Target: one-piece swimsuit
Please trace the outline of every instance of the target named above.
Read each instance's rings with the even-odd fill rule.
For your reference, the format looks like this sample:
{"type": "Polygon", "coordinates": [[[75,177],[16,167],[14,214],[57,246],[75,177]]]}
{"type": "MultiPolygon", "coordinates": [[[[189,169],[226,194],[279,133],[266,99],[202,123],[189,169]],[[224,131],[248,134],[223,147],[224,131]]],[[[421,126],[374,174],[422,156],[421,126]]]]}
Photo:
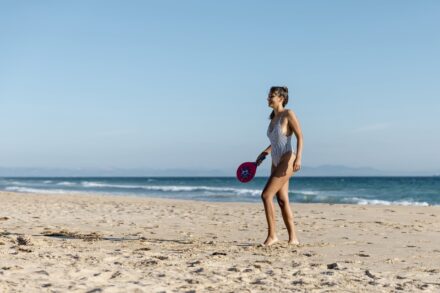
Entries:
{"type": "Polygon", "coordinates": [[[291,139],[292,135],[288,136],[282,133],[281,123],[281,119],[284,113],[282,113],[275,123],[273,129],[270,129],[270,122],[267,131],[267,135],[271,143],[271,152],[272,162],[275,167],[279,164],[282,156],[286,153],[293,150],[291,144],[291,139]]]}

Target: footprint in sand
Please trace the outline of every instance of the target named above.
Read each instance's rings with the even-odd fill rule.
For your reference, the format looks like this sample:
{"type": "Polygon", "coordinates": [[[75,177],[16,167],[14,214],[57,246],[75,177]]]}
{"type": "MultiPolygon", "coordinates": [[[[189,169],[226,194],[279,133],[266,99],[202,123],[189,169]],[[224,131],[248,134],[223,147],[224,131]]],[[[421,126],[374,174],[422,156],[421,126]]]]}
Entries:
{"type": "Polygon", "coordinates": [[[357,254],[358,256],[363,257],[369,257],[371,256],[365,253],[361,252],[357,254]]]}
{"type": "Polygon", "coordinates": [[[232,268],[228,268],[227,271],[234,272],[240,272],[240,270],[239,269],[235,267],[230,267],[232,268]]]}
{"type": "Polygon", "coordinates": [[[302,254],[307,257],[311,257],[317,254],[313,252],[306,252],[302,254]]]}
{"type": "Polygon", "coordinates": [[[196,260],[196,261],[187,262],[189,268],[190,267],[195,267],[193,266],[197,265],[201,264],[201,261],[200,260],[196,260]]]}
{"type": "Polygon", "coordinates": [[[113,273],[110,277],[110,279],[113,279],[118,277],[121,276],[121,272],[119,271],[117,271],[113,273]]]}
{"type": "Polygon", "coordinates": [[[249,284],[258,285],[264,285],[268,282],[264,281],[266,280],[262,278],[259,278],[254,281],[249,284]]]}
{"type": "Polygon", "coordinates": [[[377,279],[379,278],[368,270],[366,270],[365,272],[365,276],[366,275],[371,278],[373,279],[377,279]]]}
{"type": "Polygon", "coordinates": [[[38,270],[40,271],[36,271],[33,273],[44,275],[49,276],[49,273],[47,271],[43,270],[38,270]]]}

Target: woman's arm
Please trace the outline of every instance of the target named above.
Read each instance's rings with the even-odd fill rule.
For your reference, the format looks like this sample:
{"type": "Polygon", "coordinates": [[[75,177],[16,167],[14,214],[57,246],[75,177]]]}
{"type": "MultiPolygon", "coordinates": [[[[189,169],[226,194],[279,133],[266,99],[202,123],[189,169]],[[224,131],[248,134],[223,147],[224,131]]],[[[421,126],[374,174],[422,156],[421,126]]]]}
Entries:
{"type": "Polygon", "coordinates": [[[303,136],[299,121],[295,114],[292,110],[289,109],[287,113],[288,122],[292,129],[297,139],[297,145],[296,160],[295,158],[296,164],[293,165],[297,165],[294,169],[296,172],[295,168],[299,170],[301,163],[302,156],[303,142],[303,136]]]}
{"type": "Polygon", "coordinates": [[[272,148],[270,144],[260,155],[259,154],[256,160],[257,164],[257,166],[261,164],[261,163],[268,154],[271,153],[272,148]]]}
{"type": "Polygon", "coordinates": [[[262,152],[265,152],[269,154],[269,152],[270,154],[272,150],[272,146],[270,145],[262,152]]]}

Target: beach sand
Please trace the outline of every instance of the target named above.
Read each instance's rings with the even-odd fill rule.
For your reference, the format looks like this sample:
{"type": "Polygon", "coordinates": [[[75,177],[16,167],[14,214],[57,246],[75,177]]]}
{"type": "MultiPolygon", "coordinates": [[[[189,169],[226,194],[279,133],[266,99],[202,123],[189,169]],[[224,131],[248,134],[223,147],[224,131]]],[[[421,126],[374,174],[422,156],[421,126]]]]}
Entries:
{"type": "Polygon", "coordinates": [[[290,292],[294,291],[303,292],[440,292],[440,207],[339,205],[321,204],[292,204],[300,246],[287,246],[287,232],[277,205],[277,225],[279,242],[270,247],[260,247],[267,234],[267,226],[262,203],[225,203],[133,197],[128,196],[27,194],[1,192],[0,197],[0,292],[290,292]]]}

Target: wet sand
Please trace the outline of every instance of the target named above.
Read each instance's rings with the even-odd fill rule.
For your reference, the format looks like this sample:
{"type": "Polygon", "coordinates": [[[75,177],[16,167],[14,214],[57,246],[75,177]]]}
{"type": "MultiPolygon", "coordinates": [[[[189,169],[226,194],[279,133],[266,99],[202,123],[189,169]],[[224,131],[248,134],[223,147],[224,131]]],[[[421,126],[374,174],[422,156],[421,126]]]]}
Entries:
{"type": "Polygon", "coordinates": [[[440,207],[337,205],[292,203],[300,246],[287,246],[287,232],[277,205],[277,225],[279,242],[268,248],[260,245],[266,238],[267,228],[262,203],[218,203],[183,200],[77,194],[61,195],[27,194],[0,192],[0,292],[279,292],[423,292],[440,292],[440,207]]]}

